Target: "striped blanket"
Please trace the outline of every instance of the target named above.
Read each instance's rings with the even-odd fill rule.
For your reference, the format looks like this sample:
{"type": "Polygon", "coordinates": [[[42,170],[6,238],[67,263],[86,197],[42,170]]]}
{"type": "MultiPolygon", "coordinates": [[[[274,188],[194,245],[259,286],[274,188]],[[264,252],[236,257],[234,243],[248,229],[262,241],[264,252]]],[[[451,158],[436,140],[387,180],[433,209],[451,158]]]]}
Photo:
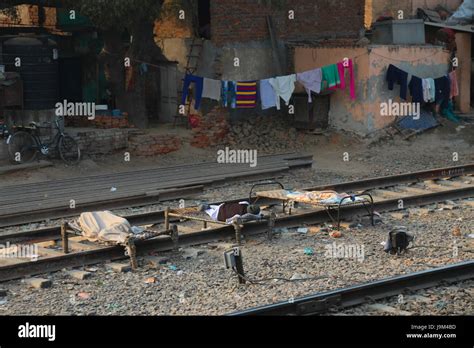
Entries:
{"type": "Polygon", "coordinates": [[[257,81],[250,81],[248,82],[237,82],[237,91],[236,96],[237,104],[237,108],[255,108],[257,104],[257,81]]]}

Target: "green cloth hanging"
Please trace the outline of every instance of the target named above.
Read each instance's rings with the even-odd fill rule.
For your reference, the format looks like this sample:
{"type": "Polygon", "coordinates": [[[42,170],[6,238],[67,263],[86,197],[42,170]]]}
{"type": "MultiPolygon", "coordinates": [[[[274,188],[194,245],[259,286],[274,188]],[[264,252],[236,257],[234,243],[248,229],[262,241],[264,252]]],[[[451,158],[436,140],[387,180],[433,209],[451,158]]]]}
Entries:
{"type": "Polygon", "coordinates": [[[334,87],[340,84],[340,79],[337,64],[331,64],[333,65],[329,65],[322,68],[322,81],[321,90],[323,90],[334,87]]]}

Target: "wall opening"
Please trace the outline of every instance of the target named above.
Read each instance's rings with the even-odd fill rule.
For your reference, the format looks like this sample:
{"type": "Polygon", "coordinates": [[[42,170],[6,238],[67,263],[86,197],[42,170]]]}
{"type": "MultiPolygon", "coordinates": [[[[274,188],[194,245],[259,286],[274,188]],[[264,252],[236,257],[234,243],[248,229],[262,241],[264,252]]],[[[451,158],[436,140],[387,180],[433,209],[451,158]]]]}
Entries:
{"type": "Polygon", "coordinates": [[[211,38],[211,31],[210,24],[211,26],[210,5],[210,0],[199,0],[198,3],[198,18],[199,32],[199,36],[205,39],[210,40],[211,38]]]}

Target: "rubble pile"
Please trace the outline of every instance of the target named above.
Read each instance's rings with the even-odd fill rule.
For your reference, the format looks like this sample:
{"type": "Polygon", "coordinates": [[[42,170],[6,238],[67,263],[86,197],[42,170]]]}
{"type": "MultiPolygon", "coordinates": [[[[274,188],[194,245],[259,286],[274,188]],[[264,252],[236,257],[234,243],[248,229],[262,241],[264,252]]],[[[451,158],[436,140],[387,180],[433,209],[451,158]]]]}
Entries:
{"type": "Polygon", "coordinates": [[[168,135],[139,134],[138,134],[134,134],[129,137],[128,146],[129,151],[132,155],[143,156],[153,156],[162,155],[177,151],[181,148],[182,142],[180,138],[176,136],[168,135]]]}
{"type": "Polygon", "coordinates": [[[229,146],[240,148],[253,148],[257,149],[261,152],[268,153],[287,151],[302,150],[304,142],[305,135],[293,128],[289,121],[282,117],[270,116],[257,116],[244,121],[237,122],[231,126],[226,140],[229,146]]]}
{"type": "Polygon", "coordinates": [[[199,148],[207,148],[213,146],[221,145],[225,144],[225,140],[229,130],[229,122],[228,124],[229,114],[227,109],[217,107],[204,116],[193,115],[197,118],[197,126],[193,127],[193,137],[191,141],[191,146],[199,148]]]}

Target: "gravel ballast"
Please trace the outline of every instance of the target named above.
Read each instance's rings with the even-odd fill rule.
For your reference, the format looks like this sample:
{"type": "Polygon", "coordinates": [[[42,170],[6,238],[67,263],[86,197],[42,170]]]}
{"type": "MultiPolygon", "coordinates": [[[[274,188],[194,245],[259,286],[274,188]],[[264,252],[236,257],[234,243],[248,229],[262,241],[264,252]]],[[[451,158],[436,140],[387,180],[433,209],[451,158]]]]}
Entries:
{"type": "MultiPolygon", "coordinates": [[[[309,294],[354,285],[392,276],[414,272],[471,259],[473,250],[472,227],[474,208],[465,201],[457,201],[454,209],[448,209],[442,204],[406,211],[405,217],[389,213],[383,214],[382,221],[374,227],[362,224],[359,228],[343,229],[342,237],[337,239],[330,237],[326,229],[310,228],[307,234],[299,233],[297,229],[281,230],[271,243],[263,238],[253,238],[245,241],[242,250],[246,275],[251,280],[261,280],[261,284],[238,285],[235,274],[224,268],[222,252],[232,245],[219,243],[194,247],[192,252],[185,250],[160,254],[168,259],[166,264],[147,265],[143,260],[139,271],[118,273],[103,265],[84,268],[92,275],[83,281],[74,278],[66,271],[40,276],[51,280],[52,286],[46,289],[31,289],[20,280],[1,284],[8,294],[0,302],[0,313],[6,315],[219,315],[279,301],[286,301],[309,294]],[[401,256],[393,256],[385,253],[381,244],[392,227],[403,224],[416,237],[413,247],[401,256]],[[338,247],[348,251],[343,256],[332,253],[338,247]],[[453,236],[453,230],[461,231],[461,235],[453,236]],[[289,281],[274,278],[294,279],[289,281]],[[187,260],[183,255],[191,255],[187,260]]],[[[472,306],[453,305],[438,314],[472,314],[472,306]]],[[[404,309],[419,314],[414,308],[404,309]]]]}

